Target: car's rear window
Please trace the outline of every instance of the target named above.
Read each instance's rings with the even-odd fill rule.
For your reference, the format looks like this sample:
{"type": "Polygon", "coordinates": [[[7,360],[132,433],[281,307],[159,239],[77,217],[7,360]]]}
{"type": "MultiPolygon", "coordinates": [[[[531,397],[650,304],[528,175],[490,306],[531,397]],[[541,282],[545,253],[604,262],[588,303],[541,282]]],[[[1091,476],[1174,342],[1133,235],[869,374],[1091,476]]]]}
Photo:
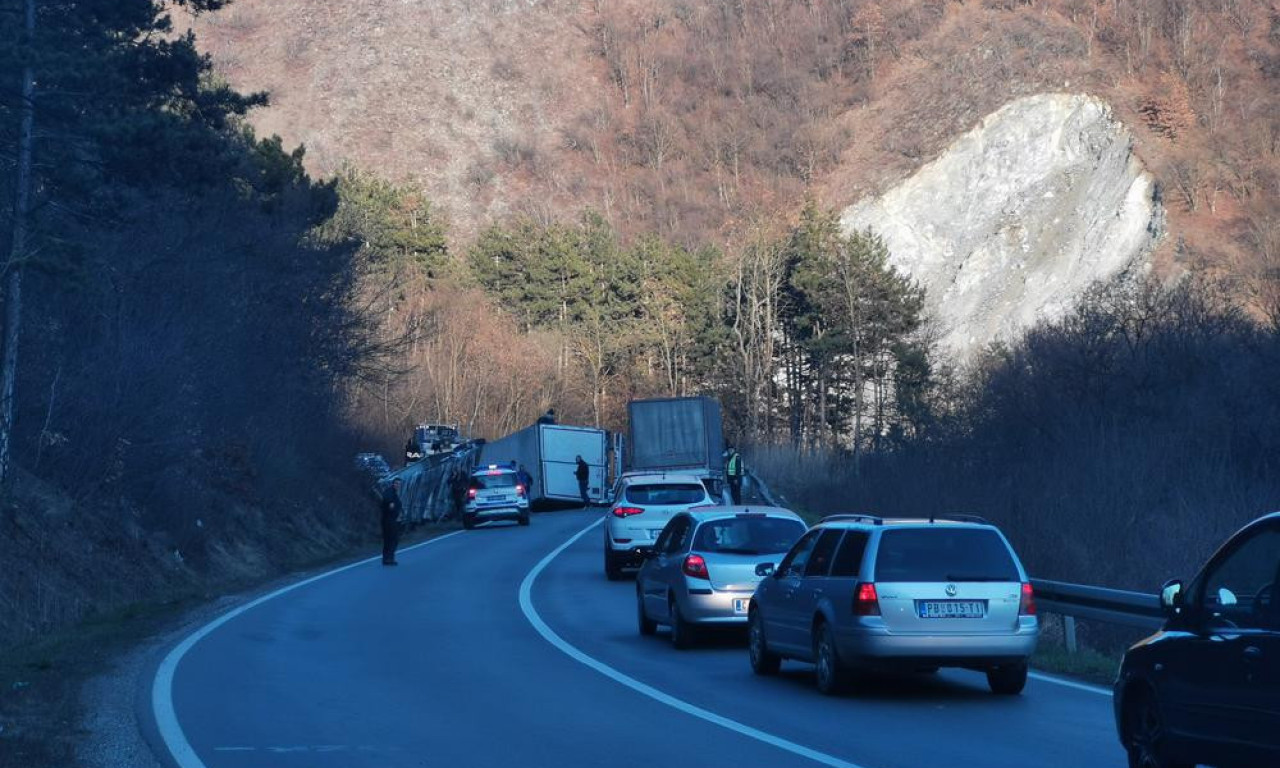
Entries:
{"type": "Polygon", "coordinates": [[[1002,538],[993,530],[937,526],[928,528],[883,531],[876,558],[875,581],[891,582],[990,581],[1013,582],[1020,580],[1016,566],[1002,538]]]}
{"type": "Polygon", "coordinates": [[[791,519],[744,515],[705,522],[699,527],[694,540],[693,549],[698,551],[753,555],[787,552],[806,531],[806,526],[800,521],[791,519]]]}
{"type": "Polygon", "coordinates": [[[494,474],[482,473],[473,475],[471,483],[474,488],[481,489],[488,489],[507,488],[514,487],[517,483],[515,474],[510,472],[501,472],[494,474]]]}
{"type": "Polygon", "coordinates": [[[702,485],[690,483],[657,483],[653,484],[640,484],[628,486],[626,493],[626,502],[642,505],[669,505],[694,504],[704,501],[706,497],[706,493],[702,485]]]}

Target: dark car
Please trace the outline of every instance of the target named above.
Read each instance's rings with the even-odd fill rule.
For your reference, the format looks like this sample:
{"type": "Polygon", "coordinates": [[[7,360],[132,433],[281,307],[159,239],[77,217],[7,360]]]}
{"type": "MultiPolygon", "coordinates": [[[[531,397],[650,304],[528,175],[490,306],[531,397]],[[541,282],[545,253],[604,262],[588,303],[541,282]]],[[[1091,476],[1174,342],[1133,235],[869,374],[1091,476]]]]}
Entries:
{"type": "Polygon", "coordinates": [[[1130,766],[1165,768],[1203,764],[1222,768],[1280,766],[1280,605],[1276,593],[1280,588],[1280,513],[1274,513],[1245,526],[1222,546],[1188,587],[1176,580],[1166,583],[1159,599],[1169,618],[1162,630],[1127,650],[1115,686],[1114,702],[1119,736],[1128,753],[1130,766]]]}

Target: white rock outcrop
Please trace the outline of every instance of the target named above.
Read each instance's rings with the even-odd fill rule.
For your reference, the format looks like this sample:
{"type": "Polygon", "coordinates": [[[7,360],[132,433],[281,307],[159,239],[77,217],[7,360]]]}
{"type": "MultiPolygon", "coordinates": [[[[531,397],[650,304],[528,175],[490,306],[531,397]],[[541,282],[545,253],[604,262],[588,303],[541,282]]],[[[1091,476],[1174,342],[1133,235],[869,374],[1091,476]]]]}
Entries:
{"type": "Polygon", "coordinates": [[[1016,100],[992,114],[950,146],[940,157],[880,196],[858,202],[844,211],[840,220],[845,231],[870,227],[883,236],[890,250],[892,263],[926,288],[926,312],[939,328],[942,348],[961,360],[992,341],[1010,339],[1041,319],[1060,316],[1091,282],[1145,266],[1150,252],[1162,233],[1164,217],[1153,180],[1133,152],[1133,138],[1104,102],[1086,95],[1042,94],[1016,100]]]}

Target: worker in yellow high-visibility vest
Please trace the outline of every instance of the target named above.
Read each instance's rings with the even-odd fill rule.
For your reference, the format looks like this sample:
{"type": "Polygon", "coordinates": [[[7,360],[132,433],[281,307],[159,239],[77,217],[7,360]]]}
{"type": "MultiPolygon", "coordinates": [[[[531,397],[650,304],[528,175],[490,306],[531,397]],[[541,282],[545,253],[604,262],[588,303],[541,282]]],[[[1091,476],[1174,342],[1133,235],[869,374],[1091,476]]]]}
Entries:
{"type": "Polygon", "coordinates": [[[741,504],[742,479],[745,472],[741,455],[730,445],[726,452],[726,475],[729,486],[733,504],[741,504]]]}

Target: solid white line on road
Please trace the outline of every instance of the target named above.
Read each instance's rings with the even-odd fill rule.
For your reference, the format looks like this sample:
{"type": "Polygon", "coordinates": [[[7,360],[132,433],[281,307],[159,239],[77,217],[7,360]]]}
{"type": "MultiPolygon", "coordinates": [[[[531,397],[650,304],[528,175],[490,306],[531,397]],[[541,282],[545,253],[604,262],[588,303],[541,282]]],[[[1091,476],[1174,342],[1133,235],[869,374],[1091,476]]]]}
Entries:
{"type": "MultiPolygon", "coordinates": [[[[269,593],[224,614],[188,636],[165,657],[159,666],[152,688],[152,706],[157,728],[161,737],[174,760],[180,768],[207,768],[188,741],[179,723],[172,696],[173,681],[176,670],[184,655],[202,639],[226,623],[249,610],[274,598],[333,575],[379,560],[379,555],[328,571],[269,593]]],[[[455,531],[400,550],[401,554],[459,535],[463,531],[455,531]]]]}
{"type": "Polygon", "coordinates": [[[1054,676],[1036,672],[1029,672],[1028,676],[1039,681],[1051,683],[1074,689],[1088,692],[1109,697],[1114,696],[1111,690],[1098,686],[1073,681],[1054,676]]]}
{"type": "Polygon", "coordinates": [[[526,617],[543,638],[571,658],[621,684],[672,708],[777,748],[834,768],[862,768],[857,765],[773,735],[702,708],[666,693],[629,676],[583,652],[563,639],[543,621],[533,604],[531,594],[534,582],[543,570],[561,553],[602,522],[597,520],[559,546],[542,559],[525,577],[519,589],[519,603],[526,617]]]}

